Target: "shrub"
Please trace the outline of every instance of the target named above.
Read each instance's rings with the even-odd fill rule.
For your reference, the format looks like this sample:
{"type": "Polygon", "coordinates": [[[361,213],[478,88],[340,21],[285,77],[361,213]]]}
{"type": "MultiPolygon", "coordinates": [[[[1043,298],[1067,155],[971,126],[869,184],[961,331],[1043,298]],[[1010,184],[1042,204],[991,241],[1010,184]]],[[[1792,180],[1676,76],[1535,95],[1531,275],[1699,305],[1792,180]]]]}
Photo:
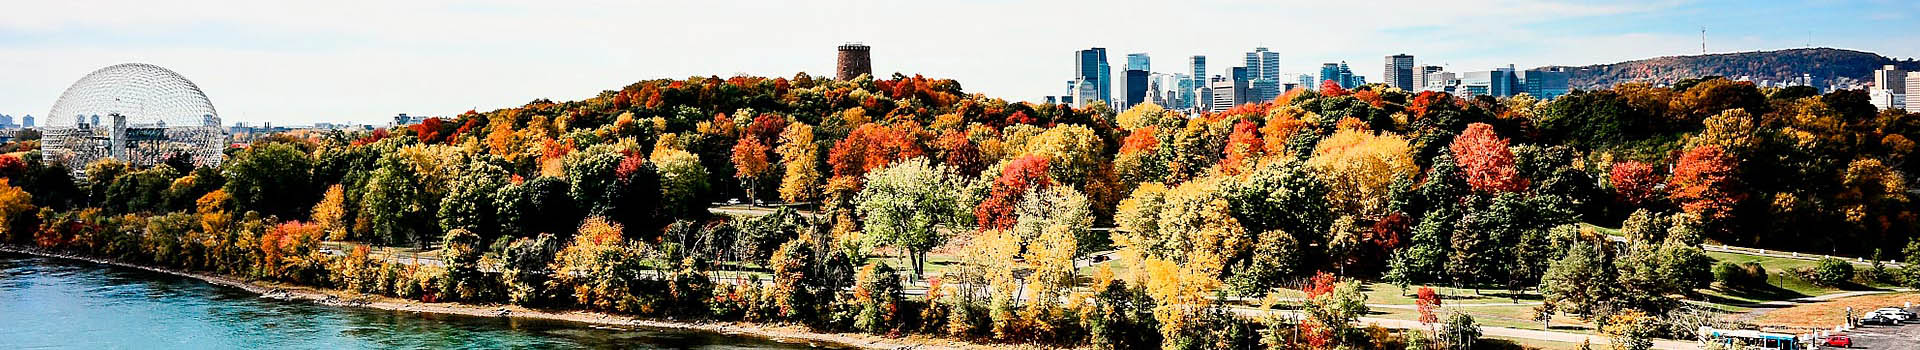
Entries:
{"type": "Polygon", "coordinates": [[[1720,262],[1713,267],[1713,273],[1715,280],[1724,288],[1747,288],[1767,285],[1767,270],[1756,262],[1750,262],[1743,264],[1737,264],[1730,262],[1720,262]]]}
{"type": "Polygon", "coordinates": [[[874,262],[866,266],[857,274],[853,291],[853,300],[859,311],[853,323],[856,329],[875,334],[882,334],[898,327],[901,295],[900,277],[894,269],[883,262],[874,262]]]}
{"type": "Polygon", "coordinates": [[[1817,266],[1807,273],[1808,279],[1816,285],[1832,287],[1837,286],[1853,278],[1854,271],[1852,264],[1843,260],[1835,258],[1824,258],[1818,262],[1817,266]]]}
{"type": "Polygon", "coordinates": [[[1464,313],[1451,313],[1446,320],[1439,336],[1442,342],[1449,348],[1463,349],[1468,348],[1479,341],[1482,334],[1480,327],[1472,317],[1464,313]]]}

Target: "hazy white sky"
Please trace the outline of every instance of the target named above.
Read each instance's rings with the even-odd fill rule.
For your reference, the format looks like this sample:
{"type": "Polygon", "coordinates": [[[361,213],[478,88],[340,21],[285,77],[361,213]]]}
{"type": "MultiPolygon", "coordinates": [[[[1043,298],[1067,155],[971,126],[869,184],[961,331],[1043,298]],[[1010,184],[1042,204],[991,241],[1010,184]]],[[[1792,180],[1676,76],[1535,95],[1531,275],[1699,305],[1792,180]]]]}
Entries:
{"type": "Polygon", "coordinates": [[[1587,64],[1700,52],[1700,26],[1708,27],[1708,51],[1721,52],[1823,46],[1866,50],[1894,57],[1920,56],[1920,2],[1901,0],[1723,1],[1655,0],[1593,1],[1251,1],[1247,0],[1111,1],[1021,1],[999,0],[915,1],[555,1],[276,1],[0,0],[0,115],[43,115],[66,87],[90,71],[116,63],[143,62],[168,67],[188,77],[206,91],[227,122],[302,124],[318,121],[384,122],[397,113],[440,115],[518,105],[538,97],[572,101],[647,78],[742,74],[788,76],[800,71],[830,76],[836,44],[858,40],[873,46],[873,69],[882,76],[896,72],[958,79],[967,90],[1020,101],[1063,93],[1072,68],[1072,51],[1095,46],[1107,48],[1114,67],[1123,66],[1125,53],[1146,52],[1153,56],[1155,72],[1185,72],[1187,55],[1209,55],[1213,75],[1239,63],[1244,52],[1262,45],[1280,53],[1283,72],[1310,73],[1322,62],[1346,61],[1372,80],[1378,80],[1383,55],[1408,52],[1424,64],[1448,65],[1452,70],[1483,70],[1499,65],[1587,64]]]}

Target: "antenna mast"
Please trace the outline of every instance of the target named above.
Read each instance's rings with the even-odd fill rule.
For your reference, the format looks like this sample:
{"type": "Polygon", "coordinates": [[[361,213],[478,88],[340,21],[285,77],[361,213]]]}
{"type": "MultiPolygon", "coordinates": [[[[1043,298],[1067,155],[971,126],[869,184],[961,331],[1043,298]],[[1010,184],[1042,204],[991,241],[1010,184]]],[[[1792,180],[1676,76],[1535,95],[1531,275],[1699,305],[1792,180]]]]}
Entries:
{"type": "Polygon", "coordinates": [[[1702,25],[1701,30],[1701,54],[1707,54],[1706,37],[1706,27],[1702,25]]]}

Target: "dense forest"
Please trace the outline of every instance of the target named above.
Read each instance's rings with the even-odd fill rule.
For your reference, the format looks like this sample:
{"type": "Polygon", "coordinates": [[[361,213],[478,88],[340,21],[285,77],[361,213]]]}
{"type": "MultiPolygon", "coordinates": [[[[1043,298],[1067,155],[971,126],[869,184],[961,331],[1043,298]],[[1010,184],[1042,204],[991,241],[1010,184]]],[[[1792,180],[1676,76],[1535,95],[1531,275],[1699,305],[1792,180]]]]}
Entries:
{"type": "MultiPolygon", "coordinates": [[[[1188,115],[1149,104],[1122,111],[1014,102],[965,92],[957,81],[910,76],[843,81],[800,74],[791,78],[703,77],[643,81],[576,102],[534,101],[520,107],[464,114],[368,132],[300,132],[274,135],[228,151],[220,167],[197,167],[182,157],[146,169],[107,159],[75,170],[43,158],[29,143],[0,158],[0,226],[13,244],[168,266],[413,299],[584,309],[665,318],[794,323],[820,330],[939,336],[975,341],[1128,349],[1456,348],[1477,338],[1472,318],[1430,314],[1431,290],[1420,289],[1422,320],[1446,331],[1390,333],[1354,324],[1367,307],[1356,280],[1538,292],[1546,301],[1542,313],[1595,321],[1616,337],[1685,336],[1693,325],[1672,317],[1696,291],[1738,271],[1719,271],[1698,245],[1708,242],[1849,255],[1920,258],[1908,159],[1920,134],[1920,115],[1873,109],[1862,91],[1774,90],[1714,77],[1683,80],[1669,88],[1629,83],[1552,99],[1463,97],[1369,85],[1350,90],[1332,84],[1217,113],[1188,115]],[[411,264],[378,257],[378,247],[425,247],[444,264],[411,264]],[[1299,311],[1262,317],[1232,312],[1232,300],[1265,300],[1253,306],[1299,311]],[[764,208],[761,214],[721,215],[707,209],[734,201],[764,208]],[[1297,300],[1271,297],[1284,289],[1305,294],[1297,300]]],[[[1884,278],[1920,285],[1920,267],[1884,278]]]]}
{"type": "Polygon", "coordinates": [[[1872,82],[1871,72],[1886,65],[1893,65],[1906,70],[1920,70],[1920,62],[1912,59],[1897,60],[1869,52],[1828,48],[1793,49],[1684,56],[1671,56],[1607,64],[1565,67],[1571,72],[1570,87],[1584,89],[1602,89],[1629,82],[1643,82],[1664,85],[1703,76],[1748,77],[1755,81],[1766,80],[1780,82],[1810,74],[1824,83],[1835,78],[1846,78],[1859,82],[1872,82]]]}

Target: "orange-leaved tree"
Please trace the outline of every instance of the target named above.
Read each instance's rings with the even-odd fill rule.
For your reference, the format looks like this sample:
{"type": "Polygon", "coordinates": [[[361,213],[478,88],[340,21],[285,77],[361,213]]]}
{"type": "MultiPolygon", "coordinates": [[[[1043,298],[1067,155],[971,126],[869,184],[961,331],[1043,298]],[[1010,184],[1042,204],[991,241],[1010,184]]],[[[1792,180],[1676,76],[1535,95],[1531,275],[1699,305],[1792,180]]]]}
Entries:
{"type": "Polygon", "coordinates": [[[1489,124],[1482,123],[1473,123],[1451,143],[1450,148],[1458,164],[1466,176],[1466,180],[1472,188],[1483,193],[1516,192],[1526,189],[1528,181],[1520,176],[1515,168],[1515,156],[1508,147],[1509,140],[1498,136],[1489,124]]]}
{"type": "Polygon", "coordinates": [[[1670,182],[1671,196],[1685,211],[1707,219],[1724,219],[1730,217],[1734,206],[1747,195],[1741,191],[1737,173],[1738,161],[1718,147],[1709,145],[1700,145],[1692,148],[1682,155],[1675,167],[1670,182]]]}

